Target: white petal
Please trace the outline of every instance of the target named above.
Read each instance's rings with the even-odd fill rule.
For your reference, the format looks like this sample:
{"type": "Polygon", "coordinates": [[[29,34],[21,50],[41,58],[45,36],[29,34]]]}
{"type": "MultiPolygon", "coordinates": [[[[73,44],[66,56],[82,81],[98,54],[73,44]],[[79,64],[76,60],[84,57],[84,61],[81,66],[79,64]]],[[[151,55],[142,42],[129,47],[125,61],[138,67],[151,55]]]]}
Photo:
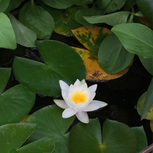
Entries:
{"type": "Polygon", "coordinates": [[[107,105],[107,103],[101,101],[93,100],[90,104],[83,109],[83,111],[87,112],[96,110],[103,107],[107,105]]]}
{"type": "Polygon", "coordinates": [[[55,104],[61,108],[65,109],[69,107],[68,106],[65,102],[64,100],[54,99],[53,102],[54,100],[55,104]]]}
{"type": "Polygon", "coordinates": [[[69,87],[68,84],[61,80],[60,79],[59,83],[62,90],[64,90],[68,91],[69,87]]]}
{"type": "Polygon", "coordinates": [[[81,122],[85,123],[89,123],[89,118],[87,113],[85,112],[78,112],[77,111],[76,116],[81,122]]]}
{"type": "Polygon", "coordinates": [[[67,108],[63,111],[62,116],[64,118],[68,118],[76,114],[76,111],[75,110],[70,108],[67,108]]]}
{"type": "Polygon", "coordinates": [[[90,91],[91,92],[95,92],[97,88],[97,84],[93,85],[89,87],[90,91]]]}
{"type": "Polygon", "coordinates": [[[74,84],[74,86],[80,86],[81,84],[80,80],[77,79],[74,84]]]}

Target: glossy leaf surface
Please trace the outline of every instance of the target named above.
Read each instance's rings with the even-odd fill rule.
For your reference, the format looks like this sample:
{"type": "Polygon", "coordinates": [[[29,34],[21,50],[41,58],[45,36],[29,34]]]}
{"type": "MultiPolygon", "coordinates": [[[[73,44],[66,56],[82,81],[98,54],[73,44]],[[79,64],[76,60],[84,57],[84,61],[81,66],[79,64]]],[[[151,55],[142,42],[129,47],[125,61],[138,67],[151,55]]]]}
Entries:
{"type": "Polygon", "coordinates": [[[103,23],[105,23],[109,25],[114,26],[118,24],[125,23],[127,22],[127,19],[129,15],[129,12],[123,11],[125,12],[121,11],[120,12],[116,12],[111,14],[103,15],[97,15],[88,17],[84,16],[84,19],[88,22],[92,24],[103,23]]]}
{"type": "Polygon", "coordinates": [[[0,13],[0,30],[1,28],[0,33],[0,47],[2,48],[15,49],[16,47],[16,41],[14,32],[10,21],[8,17],[4,13],[0,13]]]}
{"type": "Polygon", "coordinates": [[[114,32],[117,36],[123,45],[126,50],[134,54],[135,54],[139,55],[145,58],[149,58],[153,57],[153,31],[149,28],[148,27],[138,23],[128,23],[124,24],[116,25],[116,26],[112,28],[112,32],[114,32]]]}
{"type": "Polygon", "coordinates": [[[14,124],[8,124],[0,126],[0,142],[1,142],[0,144],[1,152],[4,153],[17,152],[15,151],[21,147],[21,146],[30,135],[31,135],[35,128],[35,125],[31,124],[23,123],[18,123],[14,124]]]}
{"type": "Polygon", "coordinates": [[[102,41],[107,35],[111,33],[111,31],[109,29],[95,26],[92,27],[88,27],[84,26],[73,30],[72,31],[75,36],[83,46],[87,48],[91,53],[93,56],[97,57],[99,47],[102,41]]]}
{"type": "Polygon", "coordinates": [[[111,34],[104,39],[99,48],[98,57],[98,61],[102,69],[108,73],[109,74],[120,72],[122,70],[128,67],[132,61],[134,55],[126,51],[117,37],[113,34],[111,34]]]}
{"type": "Polygon", "coordinates": [[[9,15],[11,21],[16,37],[16,39],[17,43],[23,46],[28,47],[35,47],[35,42],[37,38],[36,34],[31,30],[25,26],[12,15],[9,15]]]}
{"type": "Polygon", "coordinates": [[[11,69],[9,68],[0,68],[0,85],[1,83],[0,88],[0,94],[3,92],[7,84],[11,73],[11,69]]]}
{"type": "Polygon", "coordinates": [[[50,0],[52,1],[48,0],[41,0],[42,2],[51,7],[58,9],[65,9],[73,5],[74,3],[75,5],[76,0],[65,0],[67,1],[63,0],[50,0]]]}
{"type": "Polygon", "coordinates": [[[77,78],[81,80],[85,78],[85,68],[82,60],[79,55],[75,52],[75,50],[71,48],[67,45],[59,42],[57,41],[41,41],[43,42],[38,42],[37,45],[39,51],[45,63],[45,64],[39,62],[24,58],[16,57],[13,64],[14,70],[15,75],[20,82],[26,85],[32,90],[37,93],[38,93],[51,96],[56,96],[61,94],[61,92],[59,86],[59,80],[63,80],[70,84],[75,82],[77,78]]]}
{"type": "Polygon", "coordinates": [[[98,81],[106,80],[104,81],[109,80],[110,80],[118,78],[124,75],[129,69],[130,68],[127,68],[122,71],[117,73],[111,74],[106,73],[99,65],[98,60],[92,56],[91,57],[91,53],[88,50],[79,48],[75,48],[75,49],[81,57],[83,60],[85,65],[86,71],[86,79],[89,80],[98,80],[96,81],[100,80],[98,81]]]}
{"type": "Polygon", "coordinates": [[[122,123],[120,123],[116,121],[106,120],[104,123],[102,135],[101,137],[101,130],[99,121],[97,119],[95,120],[90,120],[90,123],[86,125],[80,123],[74,127],[73,128],[70,133],[69,144],[70,153],[86,153],[84,152],[91,153],[110,153],[108,152],[115,153],[124,153],[122,152],[134,153],[136,150],[136,137],[134,132],[126,125],[122,123]]]}
{"type": "Polygon", "coordinates": [[[44,9],[40,6],[38,6],[34,4],[32,4],[29,2],[30,3],[26,3],[20,11],[19,16],[20,21],[29,28],[35,32],[38,38],[43,39],[49,39],[54,28],[54,22],[52,16],[44,9]]]}
{"type": "Polygon", "coordinates": [[[1,93],[0,100],[0,125],[1,125],[9,123],[19,122],[20,121],[29,113],[33,106],[35,101],[35,94],[29,91],[25,86],[21,85],[17,85],[17,86],[11,88],[6,91],[2,94],[1,93]]]}
{"type": "Polygon", "coordinates": [[[68,135],[65,135],[66,132],[72,123],[74,119],[72,116],[72,118],[64,119],[62,117],[62,110],[56,106],[54,105],[50,106],[48,106],[41,109],[36,112],[29,117],[26,122],[30,123],[34,123],[37,124],[37,128],[29,140],[31,141],[39,139],[44,137],[48,137],[52,139],[55,143],[55,148],[54,153],[68,153],[68,135]]]}

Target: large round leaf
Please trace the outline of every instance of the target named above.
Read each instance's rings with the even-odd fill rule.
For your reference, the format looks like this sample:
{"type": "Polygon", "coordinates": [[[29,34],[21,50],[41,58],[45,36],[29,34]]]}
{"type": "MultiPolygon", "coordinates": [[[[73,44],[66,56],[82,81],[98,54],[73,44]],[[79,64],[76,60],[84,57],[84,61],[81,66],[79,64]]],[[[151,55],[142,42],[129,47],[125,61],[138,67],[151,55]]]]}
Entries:
{"type": "Polygon", "coordinates": [[[99,121],[96,119],[94,120],[90,120],[90,123],[87,125],[80,123],[74,127],[73,128],[70,133],[69,144],[70,153],[117,153],[121,153],[125,152],[130,153],[134,153],[136,150],[136,136],[134,132],[126,125],[122,123],[120,123],[116,121],[106,120],[104,123],[102,137],[101,136],[101,130],[99,121]]]}
{"type": "Polygon", "coordinates": [[[116,25],[116,26],[112,28],[112,30],[119,39],[123,45],[126,50],[134,54],[137,54],[145,58],[149,58],[153,57],[153,31],[149,28],[148,27],[138,23],[124,23],[126,24],[122,24],[116,25]]]}
{"type": "Polygon", "coordinates": [[[74,83],[76,79],[80,79],[81,80],[85,78],[85,68],[82,60],[79,55],[75,52],[75,50],[71,48],[67,45],[56,41],[41,41],[43,42],[38,42],[37,45],[39,51],[45,63],[45,64],[31,60],[23,58],[19,58],[19,57],[15,58],[13,65],[16,78],[22,83],[26,85],[31,89],[36,92],[40,94],[43,94],[51,96],[55,96],[60,95],[59,80],[63,80],[69,83],[74,83]]]}
{"type": "Polygon", "coordinates": [[[16,152],[17,149],[24,143],[27,138],[31,135],[35,128],[35,125],[31,124],[23,123],[17,123],[15,124],[8,124],[0,126],[0,149],[1,153],[7,153],[16,152]]]}
{"type": "Polygon", "coordinates": [[[122,70],[128,67],[130,64],[134,56],[134,55],[126,51],[124,47],[122,45],[118,38],[113,34],[107,36],[102,42],[99,48],[98,57],[98,61],[102,69],[108,73],[108,74],[120,72],[122,70]],[[110,44],[111,42],[111,46],[110,44]]]}
{"type": "Polygon", "coordinates": [[[48,106],[41,109],[36,112],[29,117],[26,122],[31,123],[35,123],[37,126],[36,130],[30,138],[31,141],[39,139],[44,137],[48,137],[53,139],[55,143],[55,148],[54,153],[68,153],[68,135],[65,135],[66,132],[72,123],[72,122],[74,119],[73,117],[68,119],[63,119],[62,116],[62,110],[56,106],[54,105],[50,106],[48,106]]]}
{"type": "Polygon", "coordinates": [[[21,121],[30,111],[34,104],[35,100],[35,94],[29,91],[25,86],[21,85],[16,85],[18,86],[13,87],[5,92],[0,96],[0,125],[6,124],[8,123],[12,123],[21,121]]]}
{"type": "Polygon", "coordinates": [[[65,9],[73,5],[74,3],[75,5],[76,0],[41,0],[42,2],[51,7],[58,9],[65,9]]]}
{"type": "Polygon", "coordinates": [[[5,14],[0,12],[0,47],[5,48],[11,49],[15,49],[16,47],[16,41],[15,36],[11,23],[9,19],[5,14]]]}
{"type": "Polygon", "coordinates": [[[34,4],[32,4],[29,2],[30,3],[26,3],[21,10],[19,14],[19,18],[22,23],[35,32],[38,38],[43,39],[49,39],[54,28],[54,22],[52,17],[46,10],[41,7],[34,4]]]}
{"type": "Polygon", "coordinates": [[[7,84],[11,73],[11,69],[9,68],[0,68],[0,94],[3,92],[7,84]]]}
{"type": "Polygon", "coordinates": [[[7,0],[3,1],[5,0],[0,0],[0,12],[4,12],[8,7],[10,2],[10,0],[7,0]]]}

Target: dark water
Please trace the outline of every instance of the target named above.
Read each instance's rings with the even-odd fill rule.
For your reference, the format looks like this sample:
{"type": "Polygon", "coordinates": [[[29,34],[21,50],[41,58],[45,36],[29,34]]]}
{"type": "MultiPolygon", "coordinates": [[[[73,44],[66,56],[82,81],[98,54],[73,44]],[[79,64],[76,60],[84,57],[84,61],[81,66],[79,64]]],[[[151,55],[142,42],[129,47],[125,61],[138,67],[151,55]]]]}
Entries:
{"type": "MultiPolygon", "coordinates": [[[[150,129],[149,121],[145,120],[140,121],[140,117],[137,112],[136,108],[137,102],[142,93],[144,93],[147,89],[150,83],[152,77],[144,68],[139,60],[140,59],[136,56],[135,56],[133,65],[131,67],[127,73],[123,76],[117,79],[109,81],[97,82],[91,81],[87,81],[88,85],[98,84],[98,88],[96,94],[97,92],[95,99],[104,101],[108,103],[108,106],[97,111],[90,113],[89,114],[90,118],[94,118],[98,117],[102,124],[106,118],[108,118],[114,120],[116,120],[126,124],[132,127],[135,126],[139,126],[143,125],[147,135],[149,144],[152,142],[152,133],[150,129]]],[[[36,48],[26,48],[21,46],[17,46],[19,47],[14,51],[5,49],[0,49],[0,67],[12,67],[12,63],[14,59],[14,56],[17,56],[24,57],[39,61],[43,61],[42,60],[36,48]]],[[[55,97],[49,97],[41,95],[37,95],[35,105],[31,111],[31,113],[43,107],[54,103],[52,99],[55,97]]],[[[78,47],[82,47],[82,45],[72,37],[65,37],[60,35],[54,34],[53,34],[51,39],[58,40],[59,40],[72,46],[78,47]]],[[[12,72],[12,74],[6,89],[10,88],[18,83],[13,74],[12,72]]]]}

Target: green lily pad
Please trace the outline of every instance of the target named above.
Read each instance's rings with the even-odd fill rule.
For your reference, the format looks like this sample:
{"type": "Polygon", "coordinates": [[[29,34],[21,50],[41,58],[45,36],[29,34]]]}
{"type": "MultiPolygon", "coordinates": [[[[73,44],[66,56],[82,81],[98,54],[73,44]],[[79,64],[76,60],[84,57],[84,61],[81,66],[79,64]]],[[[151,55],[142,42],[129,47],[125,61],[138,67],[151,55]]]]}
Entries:
{"type": "Polygon", "coordinates": [[[1,152],[3,153],[7,153],[16,152],[16,150],[18,150],[25,141],[33,132],[36,126],[34,124],[22,123],[17,123],[15,124],[8,124],[0,126],[0,144],[1,152]]]}
{"type": "Polygon", "coordinates": [[[63,119],[62,116],[62,110],[56,106],[54,105],[50,106],[48,106],[41,109],[37,111],[28,118],[26,122],[29,123],[35,123],[37,126],[37,128],[29,139],[29,141],[32,141],[37,140],[41,138],[46,137],[53,139],[53,140],[55,143],[55,148],[54,153],[68,153],[68,134],[65,134],[68,129],[72,123],[74,119],[74,117],[69,118],[67,119],[63,119]]]}
{"type": "Polygon", "coordinates": [[[7,84],[11,73],[11,69],[9,68],[0,68],[0,94],[3,92],[7,84]]]}
{"type": "Polygon", "coordinates": [[[28,90],[25,86],[21,85],[17,85],[17,86],[11,88],[6,91],[2,94],[1,93],[0,100],[0,125],[6,124],[8,123],[12,123],[21,121],[30,111],[34,104],[35,100],[35,94],[28,90]]]}
{"type": "Polygon", "coordinates": [[[74,127],[73,128],[70,133],[69,144],[70,153],[117,153],[121,153],[125,152],[130,153],[134,153],[136,150],[136,144],[137,146],[136,140],[136,136],[133,130],[131,129],[126,125],[122,123],[120,123],[116,121],[107,120],[104,122],[102,136],[101,135],[101,129],[99,121],[96,119],[92,120],[89,121],[91,122],[87,125],[80,123],[74,127]]]}
{"type": "Polygon", "coordinates": [[[11,23],[9,19],[5,14],[0,12],[0,30],[1,28],[0,33],[0,47],[2,48],[15,49],[16,47],[16,40],[15,36],[11,23]]]}
{"type": "Polygon", "coordinates": [[[39,39],[49,39],[51,35],[54,28],[54,22],[52,16],[44,9],[40,6],[38,6],[33,3],[27,2],[20,11],[19,16],[20,21],[30,29],[34,31],[39,39]]]}
{"type": "Polygon", "coordinates": [[[27,86],[32,90],[37,93],[46,95],[51,96],[56,96],[61,94],[60,88],[59,85],[59,80],[63,80],[70,84],[75,82],[77,78],[81,80],[85,78],[85,67],[81,58],[75,51],[75,50],[70,47],[67,45],[57,41],[52,41],[48,40],[48,41],[37,42],[37,46],[40,53],[45,63],[45,64],[39,62],[24,58],[16,57],[14,61],[13,66],[14,73],[18,81],[27,86]]]}

